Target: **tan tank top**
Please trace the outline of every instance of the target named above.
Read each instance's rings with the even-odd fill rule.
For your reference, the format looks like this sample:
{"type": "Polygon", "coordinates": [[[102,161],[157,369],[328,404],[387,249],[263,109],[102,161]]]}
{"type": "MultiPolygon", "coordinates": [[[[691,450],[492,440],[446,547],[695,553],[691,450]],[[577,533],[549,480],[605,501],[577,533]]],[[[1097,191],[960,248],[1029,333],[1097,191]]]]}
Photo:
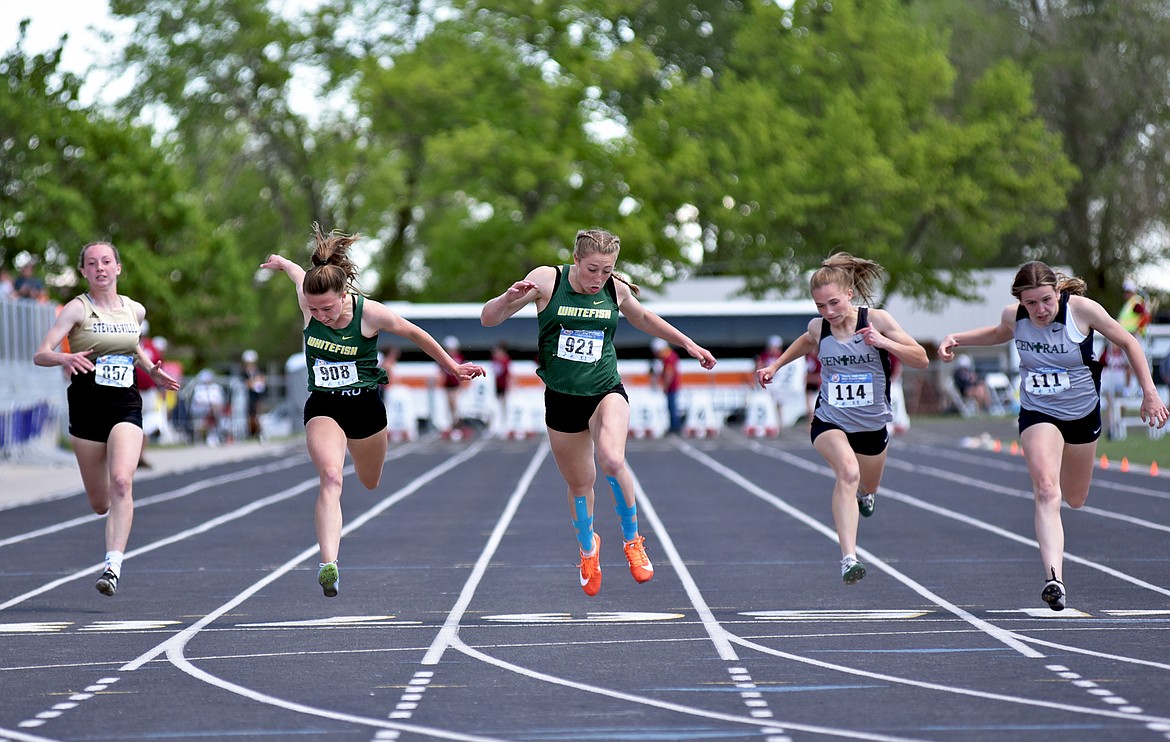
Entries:
{"type": "Polygon", "coordinates": [[[90,360],[110,354],[136,356],[140,335],[140,324],[137,319],[130,298],[119,295],[123,307],[113,311],[107,311],[96,308],[88,294],[82,294],[78,298],[82,303],[86,315],[81,323],[74,326],[68,336],[70,351],[76,353],[92,350],[90,360]]]}

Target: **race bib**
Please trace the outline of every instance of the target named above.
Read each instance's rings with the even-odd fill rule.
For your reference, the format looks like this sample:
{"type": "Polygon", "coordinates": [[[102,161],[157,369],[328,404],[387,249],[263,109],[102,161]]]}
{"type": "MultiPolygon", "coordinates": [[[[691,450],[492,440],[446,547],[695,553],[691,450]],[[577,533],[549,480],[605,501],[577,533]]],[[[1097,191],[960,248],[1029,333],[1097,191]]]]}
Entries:
{"type": "Polygon", "coordinates": [[[600,360],[604,344],[604,332],[600,330],[574,330],[562,329],[559,335],[557,356],[564,359],[584,363],[594,363],[600,360]]]}
{"type": "Polygon", "coordinates": [[[98,358],[95,363],[95,379],[97,384],[103,386],[125,388],[131,387],[134,381],[134,357],[127,355],[106,355],[98,358]]]}
{"type": "Polygon", "coordinates": [[[1039,396],[1055,395],[1072,389],[1068,369],[1042,368],[1028,373],[1026,379],[1026,388],[1029,393],[1039,396]]]}
{"type": "Polygon", "coordinates": [[[350,386],[358,381],[358,375],[355,362],[351,361],[345,362],[328,362],[317,359],[313,368],[315,387],[332,389],[350,386]]]}
{"type": "Polygon", "coordinates": [[[873,373],[856,373],[854,374],[831,374],[828,378],[828,385],[826,391],[827,402],[836,407],[862,407],[874,404],[873,373]]]}

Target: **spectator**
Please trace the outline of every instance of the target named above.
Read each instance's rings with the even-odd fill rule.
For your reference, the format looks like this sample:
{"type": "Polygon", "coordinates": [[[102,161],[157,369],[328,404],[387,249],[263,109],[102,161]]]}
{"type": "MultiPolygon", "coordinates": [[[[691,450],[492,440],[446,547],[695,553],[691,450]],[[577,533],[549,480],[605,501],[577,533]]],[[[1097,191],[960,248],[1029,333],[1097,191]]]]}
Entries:
{"type": "Polygon", "coordinates": [[[0,270],[0,300],[3,300],[15,298],[15,285],[10,271],[5,267],[0,270]]]}
{"type": "Polygon", "coordinates": [[[44,297],[44,283],[36,274],[36,263],[30,260],[21,267],[20,274],[14,281],[14,293],[16,298],[38,300],[44,297]]]}
{"type": "Polygon", "coordinates": [[[679,357],[666,340],[656,337],[651,341],[651,346],[655,359],[652,364],[652,379],[665,395],[669,417],[669,433],[680,434],[682,430],[682,421],[678,406],[678,394],[681,383],[681,378],[679,372],[679,357]]]}
{"type": "MultiPolygon", "coordinates": [[[[765,348],[755,357],[756,368],[763,368],[768,366],[781,356],[783,349],[783,338],[777,334],[768,337],[765,348]]],[[[779,419],[783,420],[782,412],[783,402],[783,397],[785,389],[783,383],[772,386],[767,386],[766,390],[771,396],[779,419]]]]}
{"type": "Polygon", "coordinates": [[[762,368],[769,365],[781,355],[783,348],[783,340],[781,336],[777,335],[772,335],[767,340],[765,348],[756,356],[756,368],[762,368]]]}
{"type": "Polygon", "coordinates": [[[805,355],[805,388],[807,408],[807,421],[811,426],[815,413],[815,409],[821,385],[821,370],[822,366],[817,352],[813,351],[805,355]]]}
{"type": "Polygon", "coordinates": [[[506,342],[500,341],[491,350],[491,360],[496,396],[500,406],[501,412],[505,409],[507,394],[511,385],[510,366],[511,358],[506,342]]]}
{"type": "Polygon", "coordinates": [[[953,375],[953,380],[957,391],[964,400],[975,403],[978,411],[986,413],[991,409],[990,391],[982,378],[975,369],[970,355],[962,354],[957,357],[957,366],[953,375]]]}
{"type": "Polygon", "coordinates": [[[202,440],[210,445],[217,445],[219,441],[218,435],[219,421],[222,419],[225,399],[222,387],[215,380],[214,373],[209,369],[203,369],[196,376],[191,392],[190,411],[194,434],[196,441],[202,440]]]}
{"type": "MultiPolygon", "coordinates": [[[[447,432],[461,428],[461,422],[458,412],[458,402],[464,383],[459,377],[452,374],[440,365],[440,383],[445,392],[448,404],[450,416],[450,428],[447,432]]],[[[447,335],[442,342],[442,347],[458,366],[465,363],[465,359],[459,350],[460,346],[459,339],[452,335],[447,335]]]]}
{"type": "Polygon", "coordinates": [[[247,406],[246,411],[247,415],[248,435],[252,438],[261,438],[261,430],[260,415],[262,402],[267,392],[267,384],[265,375],[258,366],[258,353],[252,349],[247,349],[242,355],[244,381],[246,386],[247,406]]]}
{"type": "MultiPolygon", "coordinates": [[[[1138,291],[1138,285],[1131,279],[1126,279],[1123,284],[1123,291],[1125,298],[1123,305],[1117,316],[1117,321],[1125,330],[1138,339],[1143,351],[1147,351],[1145,339],[1147,328],[1152,320],[1152,314],[1145,300],[1138,291]]],[[[1134,379],[1132,368],[1127,365],[1125,374],[1126,386],[1130,386],[1134,379]]]]}
{"type": "MultiPolygon", "coordinates": [[[[159,389],[152,379],[151,374],[140,366],[135,366],[135,372],[136,382],[141,395],[144,420],[144,443],[140,453],[138,467],[147,469],[152,468],[145,456],[145,450],[152,433],[158,433],[158,429],[151,430],[146,419],[157,420],[157,417],[151,418],[151,413],[157,412],[160,406],[161,400],[159,389]]],[[[149,335],[149,321],[143,320],[141,327],[139,344],[143,352],[153,365],[159,363],[162,359],[161,353],[149,335]]]]}
{"type": "Polygon", "coordinates": [[[1117,404],[1119,399],[1128,396],[1130,387],[1129,380],[1129,362],[1123,348],[1107,341],[1099,359],[1102,365],[1100,389],[1104,416],[1106,437],[1110,439],[1114,437],[1114,430],[1120,419],[1120,413],[1117,404]]]}
{"type": "Polygon", "coordinates": [[[394,370],[397,363],[400,358],[401,350],[398,346],[389,346],[380,352],[378,359],[378,365],[386,374],[386,380],[382,386],[387,387],[391,386],[394,382],[394,370]]]}

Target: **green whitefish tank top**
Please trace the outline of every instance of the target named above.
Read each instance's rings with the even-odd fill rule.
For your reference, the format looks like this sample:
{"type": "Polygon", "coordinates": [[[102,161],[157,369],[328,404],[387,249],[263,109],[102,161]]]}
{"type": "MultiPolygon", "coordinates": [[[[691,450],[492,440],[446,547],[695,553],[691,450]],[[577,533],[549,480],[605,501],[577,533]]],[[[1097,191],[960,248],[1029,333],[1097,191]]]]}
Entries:
{"type": "Polygon", "coordinates": [[[354,302],[353,316],[350,323],[344,328],[331,328],[312,318],[304,329],[305,349],[308,377],[308,390],[313,391],[332,391],[376,388],[380,384],[385,384],[388,380],[386,373],[377,363],[377,336],[369,339],[361,335],[361,322],[365,298],[360,295],[351,295],[354,302]]]}
{"type": "Polygon", "coordinates": [[[539,330],[539,352],[537,373],[549,389],[565,394],[584,396],[601,394],[621,383],[613,341],[618,323],[618,305],[612,276],[598,294],[581,294],[573,290],[568,279],[569,266],[565,265],[558,271],[552,296],[547,306],[538,314],[539,330]]]}

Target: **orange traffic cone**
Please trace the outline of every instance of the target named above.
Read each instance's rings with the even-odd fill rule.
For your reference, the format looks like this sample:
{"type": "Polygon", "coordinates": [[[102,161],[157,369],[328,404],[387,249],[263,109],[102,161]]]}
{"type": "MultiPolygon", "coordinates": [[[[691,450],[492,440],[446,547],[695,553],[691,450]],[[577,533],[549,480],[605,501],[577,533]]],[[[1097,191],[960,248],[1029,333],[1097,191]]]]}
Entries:
{"type": "Polygon", "coordinates": [[[1010,455],[1018,455],[1019,451],[1019,445],[1017,441],[1012,441],[1010,449],[1010,455]]]}
{"type": "Polygon", "coordinates": [[[1105,469],[1109,469],[1109,461],[1106,455],[1102,454],[1100,458],[1099,463],[1100,468],[1105,469]]]}
{"type": "Polygon", "coordinates": [[[1128,458],[1123,456],[1120,466],[1120,472],[1129,472],[1129,465],[1128,458]]]}
{"type": "Polygon", "coordinates": [[[1002,444],[1000,440],[996,439],[993,444],[993,451],[999,453],[997,452],[1001,452],[1002,444]]]}
{"type": "Polygon", "coordinates": [[[1150,470],[1150,476],[1159,476],[1159,470],[1156,461],[1151,463],[1150,470]]]}

